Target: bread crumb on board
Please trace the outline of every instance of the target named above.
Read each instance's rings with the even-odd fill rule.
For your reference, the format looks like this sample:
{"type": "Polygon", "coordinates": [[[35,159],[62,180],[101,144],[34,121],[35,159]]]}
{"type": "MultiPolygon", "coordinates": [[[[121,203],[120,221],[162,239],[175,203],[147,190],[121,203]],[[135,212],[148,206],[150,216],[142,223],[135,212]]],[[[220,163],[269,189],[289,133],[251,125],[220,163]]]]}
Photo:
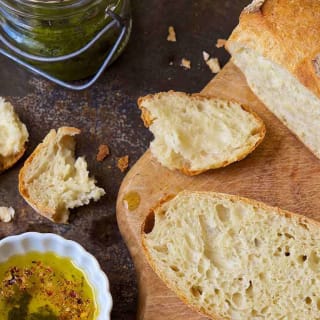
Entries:
{"type": "Polygon", "coordinates": [[[220,64],[218,58],[210,58],[210,55],[205,51],[203,51],[203,58],[206,63],[210,69],[212,73],[216,73],[220,72],[221,69],[220,64]]]}
{"type": "Polygon", "coordinates": [[[15,214],[15,210],[11,207],[0,207],[0,221],[6,223],[11,222],[15,214]]]}
{"type": "Polygon", "coordinates": [[[181,66],[186,69],[191,69],[191,61],[185,58],[182,58],[180,66],[181,66]]]}
{"type": "Polygon", "coordinates": [[[98,152],[96,156],[96,160],[99,162],[102,162],[110,153],[110,151],[108,145],[104,144],[101,144],[99,147],[98,152]]]}
{"type": "Polygon", "coordinates": [[[120,170],[121,172],[125,172],[128,167],[129,161],[129,157],[127,154],[126,156],[120,157],[118,160],[117,166],[120,170]]]}
{"type": "Polygon", "coordinates": [[[169,26],[168,31],[167,41],[172,42],[176,42],[176,35],[175,30],[173,26],[169,26]]]}
{"type": "Polygon", "coordinates": [[[227,40],[225,39],[217,39],[216,46],[217,48],[221,48],[224,47],[227,40]]]}

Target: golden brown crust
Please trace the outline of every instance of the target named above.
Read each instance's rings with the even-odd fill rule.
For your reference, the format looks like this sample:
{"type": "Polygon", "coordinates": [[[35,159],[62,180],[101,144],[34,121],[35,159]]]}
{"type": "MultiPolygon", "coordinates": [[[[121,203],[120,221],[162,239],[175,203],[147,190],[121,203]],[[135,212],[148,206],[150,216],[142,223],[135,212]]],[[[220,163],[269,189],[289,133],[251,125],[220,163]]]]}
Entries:
{"type": "Polygon", "coordinates": [[[4,157],[0,155],[0,173],[1,173],[13,166],[24,154],[26,149],[26,143],[22,150],[20,150],[20,152],[10,156],[6,157],[4,157]]]}
{"type": "Polygon", "coordinates": [[[228,51],[235,42],[244,47],[250,48],[272,61],[284,67],[296,77],[311,91],[320,99],[320,78],[317,65],[315,62],[320,52],[320,35],[319,31],[320,27],[320,2],[312,0],[266,0],[261,4],[259,0],[255,0],[257,6],[251,6],[251,8],[259,6],[258,10],[244,10],[240,17],[240,23],[235,29],[227,42],[226,47],[228,51]]]}
{"type": "MultiPolygon", "coordinates": [[[[45,145],[42,141],[35,149],[25,162],[19,173],[19,183],[18,188],[21,195],[25,200],[35,211],[54,222],[66,222],[65,218],[57,215],[56,209],[44,206],[40,203],[30,197],[28,189],[28,183],[25,179],[26,174],[32,164],[33,160],[40,152],[44,148],[46,148],[46,143],[45,145]]],[[[58,130],[61,137],[66,136],[73,136],[79,134],[81,130],[73,127],[62,127],[58,130]]],[[[54,141],[57,135],[57,131],[51,130],[47,137],[49,137],[49,141],[47,143],[54,141]]]]}
{"type": "MultiPolygon", "coordinates": [[[[191,305],[187,298],[182,291],[177,290],[172,284],[159,269],[156,264],[151,257],[147,248],[146,241],[146,234],[151,232],[150,227],[147,231],[149,232],[145,233],[144,230],[146,221],[150,218],[150,215],[155,215],[161,208],[163,204],[172,200],[175,196],[171,196],[169,197],[165,197],[159,201],[155,207],[151,210],[145,219],[142,225],[141,232],[141,242],[144,254],[147,260],[151,267],[159,277],[166,285],[170,289],[187,305],[193,310],[210,317],[211,319],[216,320],[230,320],[226,318],[222,318],[215,314],[211,314],[202,309],[195,305],[191,305]]],[[[302,215],[294,213],[275,207],[270,206],[262,202],[240,196],[221,193],[212,192],[194,191],[182,191],[180,194],[187,194],[197,195],[201,196],[203,194],[209,195],[216,198],[229,200],[233,202],[241,201],[268,212],[273,212],[269,214],[274,214],[274,210],[278,215],[284,216],[290,219],[296,219],[298,222],[300,224],[307,228],[308,225],[318,228],[320,228],[320,222],[306,217],[302,215]]]]}
{"type": "Polygon", "coordinates": [[[208,96],[201,94],[189,94],[182,92],[176,92],[172,90],[168,92],[162,92],[154,94],[150,94],[144,97],[140,97],[138,100],[138,108],[142,111],[141,118],[148,129],[154,120],[150,112],[143,107],[143,103],[146,101],[151,100],[163,94],[172,93],[186,97],[196,98],[198,100],[214,99],[218,99],[222,101],[238,103],[243,110],[253,115],[257,121],[260,125],[260,129],[258,131],[260,137],[258,141],[251,148],[240,154],[236,160],[225,161],[209,167],[198,170],[191,170],[187,164],[187,162],[183,168],[177,169],[182,173],[188,176],[195,176],[212,169],[216,169],[224,167],[232,163],[239,161],[243,159],[256,149],[264,139],[266,133],[266,129],[265,125],[263,121],[249,106],[241,104],[236,101],[231,99],[227,100],[212,95],[208,96]]]}
{"type": "Polygon", "coordinates": [[[63,127],[59,128],[56,132],[58,133],[59,130],[60,135],[63,136],[74,136],[81,133],[81,130],[77,128],[73,127],[63,127]]]}

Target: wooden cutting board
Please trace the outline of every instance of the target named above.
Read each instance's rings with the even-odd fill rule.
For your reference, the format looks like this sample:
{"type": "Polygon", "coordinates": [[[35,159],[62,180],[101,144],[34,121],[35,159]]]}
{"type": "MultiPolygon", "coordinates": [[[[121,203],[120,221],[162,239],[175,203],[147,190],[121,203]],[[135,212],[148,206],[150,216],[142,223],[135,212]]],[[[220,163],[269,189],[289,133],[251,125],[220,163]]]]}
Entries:
{"type": "Polygon", "coordinates": [[[283,125],[264,106],[253,94],[248,87],[242,74],[233,64],[229,63],[216,78],[212,80],[202,92],[204,94],[233,99],[250,106],[261,116],[267,126],[267,134],[261,145],[250,155],[246,159],[222,169],[213,170],[207,173],[194,177],[187,177],[177,172],[170,171],[161,166],[152,156],[149,150],[144,154],[129,172],[123,182],[119,192],[117,204],[117,216],[119,227],[133,258],[137,272],[139,287],[139,298],[138,319],[153,320],[198,320],[206,318],[189,309],[167,288],[150,268],[143,255],[140,239],[140,231],[142,222],[150,209],[165,195],[174,194],[184,189],[197,190],[209,190],[239,195],[262,201],[268,204],[299,213],[320,220],[320,161],[283,125]]]}

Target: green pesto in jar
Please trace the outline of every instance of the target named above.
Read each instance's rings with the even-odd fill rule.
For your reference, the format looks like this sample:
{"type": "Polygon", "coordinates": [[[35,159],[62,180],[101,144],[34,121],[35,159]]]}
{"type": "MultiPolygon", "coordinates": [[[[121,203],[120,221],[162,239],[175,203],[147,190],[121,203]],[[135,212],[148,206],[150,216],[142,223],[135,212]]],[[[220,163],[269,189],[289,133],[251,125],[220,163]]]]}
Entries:
{"type": "MultiPolygon", "coordinates": [[[[130,11],[129,0],[70,0],[57,2],[25,0],[14,1],[10,0],[5,0],[5,3],[9,3],[8,7],[1,8],[2,12],[0,12],[5,18],[1,24],[3,34],[10,42],[26,52],[34,55],[46,57],[56,57],[68,54],[78,50],[88,43],[101,30],[112,21],[111,17],[106,15],[106,9],[110,7],[116,14],[125,19],[129,18],[130,11]]],[[[50,63],[27,61],[31,64],[63,80],[77,80],[85,78],[94,74],[103,62],[108,53],[115,43],[120,32],[120,28],[114,27],[109,30],[94,46],[79,56],[66,61],[50,63]]],[[[118,50],[114,59],[120,54],[128,40],[130,30],[129,30],[118,50]]]]}
{"type": "Polygon", "coordinates": [[[57,256],[53,253],[30,252],[24,255],[17,255],[12,257],[7,261],[0,264],[0,310],[1,320],[96,320],[98,313],[98,308],[95,300],[93,288],[90,285],[84,273],[74,265],[70,259],[57,256]]]}

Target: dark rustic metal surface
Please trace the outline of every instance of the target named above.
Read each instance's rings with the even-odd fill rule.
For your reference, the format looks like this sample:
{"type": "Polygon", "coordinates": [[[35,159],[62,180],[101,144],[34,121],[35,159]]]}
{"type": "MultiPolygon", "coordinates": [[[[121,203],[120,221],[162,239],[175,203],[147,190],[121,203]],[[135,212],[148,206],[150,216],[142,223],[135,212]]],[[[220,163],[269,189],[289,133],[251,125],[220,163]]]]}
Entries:
{"type": "Polygon", "coordinates": [[[124,53],[107,71],[94,87],[84,92],[73,92],[62,89],[28,73],[0,56],[0,94],[13,103],[23,122],[27,125],[30,135],[27,153],[17,165],[0,176],[0,206],[13,206],[16,210],[16,216],[13,222],[9,224],[0,223],[0,238],[28,231],[53,232],[78,242],[95,255],[109,278],[114,302],[112,319],[135,319],[137,296],[137,289],[134,268],[132,261],[118,230],[115,215],[115,206],[118,189],[124,176],[116,166],[117,158],[128,154],[130,158],[130,167],[145,152],[152,137],[142,124],[136,102],[139,96],[154,92],[171,89],[189,92],[199,92],[213,76],[203,61],[202,54],[203,49],[219,59],[223,66],[229,58],[224,49],[217,49],[215,45],[217,38],[226,38],[236,24],[242,7],[247,4],[249,0],[234,0],[230,1],[218,0],[185,1],[155,0],[132,0],[133,32],[127,48],[124,53]],[[20,197],[17,189],[19,169],[26,158],[51,128],[57,128],[66,125],[75,126],[83,131],[77,138],[77,155],[85,155],[91,172],[97,179],[98,185],[103,187],[108,194],[98,202],[73,210],[69,225],[56,225],[35,213],[20,197]],[[104,162],[98,163],[95,159],[98,146],[107,143],[112,153],[104,162]],[[177,43],[166,42],[168,25],[174,26],[177,34],[177,43]],[[191,60],[192,68],[187,71],[179,66],[182,56],[191,60]]]}

